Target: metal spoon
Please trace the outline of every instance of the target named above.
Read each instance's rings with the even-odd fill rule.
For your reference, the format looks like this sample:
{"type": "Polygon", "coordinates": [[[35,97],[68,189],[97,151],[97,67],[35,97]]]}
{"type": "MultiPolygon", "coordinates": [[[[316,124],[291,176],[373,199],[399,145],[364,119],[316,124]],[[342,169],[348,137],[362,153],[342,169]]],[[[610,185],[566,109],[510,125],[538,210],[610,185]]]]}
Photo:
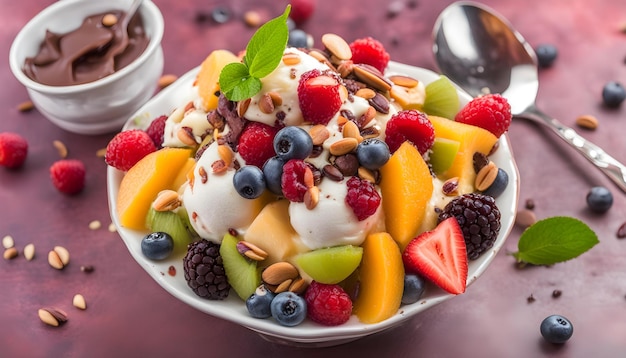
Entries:
{"type": "Polygon", "coordinates": [[[520,33],[515,30],[507,20],[482,4],[465,1],[459,1],[448,6],[438,17],[433,32],[435,58],[440,71],[472,96],[488,93],[501,93],[511,105],[512,113],[515,117],[526,118],[547,126],[562,139],[576,149],[607,176],[622,190],[626,192],[626,167],[599,147],[583,138],[574,130],[545,114],[536,107],[535,101],[538,89],[538,75],[536,54],[520,33]]]}

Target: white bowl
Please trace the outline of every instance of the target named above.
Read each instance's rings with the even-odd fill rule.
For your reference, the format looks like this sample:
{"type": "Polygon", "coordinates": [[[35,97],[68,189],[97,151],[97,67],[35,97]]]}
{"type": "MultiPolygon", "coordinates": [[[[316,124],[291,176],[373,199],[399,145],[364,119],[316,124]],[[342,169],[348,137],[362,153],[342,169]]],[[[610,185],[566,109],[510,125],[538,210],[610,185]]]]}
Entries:
{"type": "Polygon", "coordinates": [[[145,103],[153,94],[163,70],[163,54],[161,44],[164,28],[164,22],[161,12],[151,0],[145,0],[139,10],[142,17],[146,33],[150,41],[145,51],[132,63],[111,75],[90,83],[68,86],[50,86],[41,84],[27,77],[22,69],[26,58],[36,55],[47,29],[57,33],[66,33],[78,27],[87,16],[112,10],[120,10],[129,8],[131,0],[114,0],[100,1],[78,0],[65,0],[54,3],[39,13],[24,26],[12,43],[9,57],[10,67],[15,77],[25,86],[32,101],[38,110],[53,123],[66,130],[81,134],[99,134],[117,131],[122,127],[130,115],[145,103]]]}
{"type": "MultiPolygon", "coordinates": [[[[317,347],[329,346],[341,344],[397,326],[423,311],[455,296],[429,285],[423,297],[415,304],[403,305],[393,317],[375,324],[363,324],[353,315],[346,324],[333,327],[325,327],[306,320],[303,324],[295,327],[283,327],[271,319],[255,319],[248,314],[244,303],[232,292],[225,301],[211,301],[199,297],[188,287],[183,274],[182,256],[167,259],[163,261],[151,261],[142,254],[140,244],[145,232],[126,229],[119,224],[119,218],[115,210],[119,185],[124,173],[109,166],[107,174],[108,196],[111,216],[118,229],[120,235],[134,259],[143,267],[148,274],[168,292],[182,301],[203,312],[241,325],[259,333],[265,338],[274,342],[300,346],[317,347]],[[170,276],[167,271],[171,265],[176,269],[176,276],[170,276]]],[[[469,262],[467,285],[471,284],[484,272],[503,245],[514,224],[519,194],[519,176],[508,139],[505,134],[499,140],[499,149],[489,158],[509,174],[509,184],[504,193],[495,200],[501,212],[501,230],[493,248],[486,252],[477,259],[469,262]]],[[[152,119],[160,115],[170,113],[173,109],[191,98],[192,84],[199,68],[196,68],[162,91],[131,117],[124,129],[145,128],[152,119]]],[[[438,78],[438,74],[428,70],[391,62],[387,73],[404,74],[428,83],[438,78]]],[[[471,99],[467,94],[459,92],[463,105],[471,99]]]]}

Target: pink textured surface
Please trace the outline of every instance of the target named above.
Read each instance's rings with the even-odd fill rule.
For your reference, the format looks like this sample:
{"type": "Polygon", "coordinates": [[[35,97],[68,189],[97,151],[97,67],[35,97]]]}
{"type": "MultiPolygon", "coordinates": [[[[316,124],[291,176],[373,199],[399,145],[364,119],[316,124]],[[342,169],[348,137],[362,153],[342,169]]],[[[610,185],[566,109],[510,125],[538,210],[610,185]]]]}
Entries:
{"type": "MultiPolygon", "coordinates": [[[[396,329],[336,347],[320,349],[293,348],[270,343],[245,328],[205,315],[179,302],[158,286],[132,259],[118,235],[105,230],[110,221],[107,204],[104,161],[95,154],[114,134],[88,137],[68,133],[52,125],[36,111],[19,113],[16,105],[28,99],[25,89],[11,76],[7,56],[11,40],[28,20],[53,0],[0,0],[4,20],[0,24],[0,82],[0,130],[20,133],[31,143],[27,164],[19,171],[0,170],[0,237],[10,234],[21,252],[26,243],[34,243],[37,251],[35,259],[0,260],[0,348],[0,356],[7,357],[216,356],[308,356],[345,357],[462,357],[619,357],[626,353],[626,241],[617,239],[615,232],[626,219],[626,195],[585,161],[544,129],[516,119],[509,132],[521,176],[520,209],[527,198],[535,200],[537,217],[564,215],[582,218],[599,236],[600,244],[576,260],[548,267],[518,269],[506,251],[514,251],[521,230],[515,229],[487,272],[467,292],[428,311],[396,329]],[[61,140],[69,147],[69,157],[83,160],[87,170],[87,186],[82,194],[70,198],[56,192],[49,179],[48,168],[58,157],[51,141],[61,140]],[[572,339],[562,347],[545,344],[539,333],[540,320],[555,312],[567,316],[576,327],[572,339]],[[614,207],[604,215],[590,215],[585,204],[586,191],[595,184],[610,187],[615,197],[614,207]],[[60,329],[46,326],[37,319],[37,308],[54,305],[68,312],[71,320],[60,329]],[[67,247],[73,258],[64,271],[50,269],[45,256],[56,244],[67,247]],[[88,309],[81,312],[70,305],[74,293],[84,294],[88,309]],[[94,232],[87,227],[91,220],[101,220],[103,228],[94,232]],[[95,271],[90,274],[80,272],[80,265],[94,265],[95,271]],[[560,298],[551,298],[554,289],[563,291],[560,298]]],[[[626,36],[619,28],[626,20],[626,3],[615,1],[560,0],[556,1],[485,0],[511,21],[533,45],[551,43],[558,45],[559,57],[552,68],[540,72],[539,107],[572,127],[578,114],[592,114],[600,118],[600,126],[595,132],[580,132],[622,161],[626,161],[626,141],[622,138],[626,108],[608,111],[600,106],[602,85],[609,80],[626,80],[626,36]]],[[[225,48],[236,52],[243,48],[253,32],[240,21],[245,10],[257,10],[269,18],[281,12],[287,1],[243,1],[155,0],[165,16],[166,30],[164,38],[165,72],[181,75],[199,64],[212,49],[225,48]],[[217,5],[230,7],[233,20],[223,25],[194,21],[198,12],[208,13],[217,5]]],[[[319,2],[317,10],[304,28],[318,40],[324,32],[335,32],[348,40],[371,35],[385,44],[393,60],[435,70],[429,35],[437,15],[450,1],[419,1],[392,19],[386,17],[387,3],[375,0],[319,2]]]]}

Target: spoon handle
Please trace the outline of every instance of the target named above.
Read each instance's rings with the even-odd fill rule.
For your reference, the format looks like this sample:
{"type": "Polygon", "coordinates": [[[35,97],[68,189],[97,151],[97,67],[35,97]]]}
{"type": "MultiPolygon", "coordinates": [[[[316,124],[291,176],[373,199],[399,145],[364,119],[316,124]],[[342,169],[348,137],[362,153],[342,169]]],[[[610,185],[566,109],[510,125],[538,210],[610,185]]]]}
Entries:
{"type": "Polygon", "coordinates": [[[603,149],[579,135],[575,130],[564,125],[557,120],[540,111],[536,106],[532,105],[516,116],[530,119],[538,123],[545,125],[554,131],[558,136],[580,152],[586,158],[599,169],[619,187],[622,191],[626,192],[626,166],[605,152],[603,149]]]}

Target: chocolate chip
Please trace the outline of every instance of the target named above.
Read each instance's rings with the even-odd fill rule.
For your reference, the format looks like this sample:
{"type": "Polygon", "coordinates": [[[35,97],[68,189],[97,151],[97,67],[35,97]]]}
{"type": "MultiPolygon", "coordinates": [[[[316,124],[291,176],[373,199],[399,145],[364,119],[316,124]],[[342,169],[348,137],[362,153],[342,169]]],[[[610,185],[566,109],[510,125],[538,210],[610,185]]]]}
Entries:
{"type": "Polygon", "coordinates": [[[354,154],[350,153],[336,157],[334,164],[344,176],[352,176],[356,175],[359,167],[359,162],[357,156],[354,154]]]}
{"type": "Polygon", "coordinates": [[[372,98],[368,100],[369,104],[376,109],[376,111],[380,113],[387,114],[389,113],[389,102],[382,94],[378,93],[376,93],[376,95],[372,98]]]}
{"type": "Polygon", "coordinates": [[[334,181],[339,181],[343,180],[344,177],[340,170],[334,166],[329,164],[326,164],[322,169],[324,176],[334,181]]]}
{"type": "Polygon", "coordinates": [[[556,289],[552,292],[552,296],[553,298],[557,298],[560,297],[562,295],[562,291],[557,289],[556,289]]]}
{"type": "Polygon", "coordinates": [[[626,222],[624,222],[618,229],[617,234],[617,238],[621,239],[626,238],[626,222]]]}

